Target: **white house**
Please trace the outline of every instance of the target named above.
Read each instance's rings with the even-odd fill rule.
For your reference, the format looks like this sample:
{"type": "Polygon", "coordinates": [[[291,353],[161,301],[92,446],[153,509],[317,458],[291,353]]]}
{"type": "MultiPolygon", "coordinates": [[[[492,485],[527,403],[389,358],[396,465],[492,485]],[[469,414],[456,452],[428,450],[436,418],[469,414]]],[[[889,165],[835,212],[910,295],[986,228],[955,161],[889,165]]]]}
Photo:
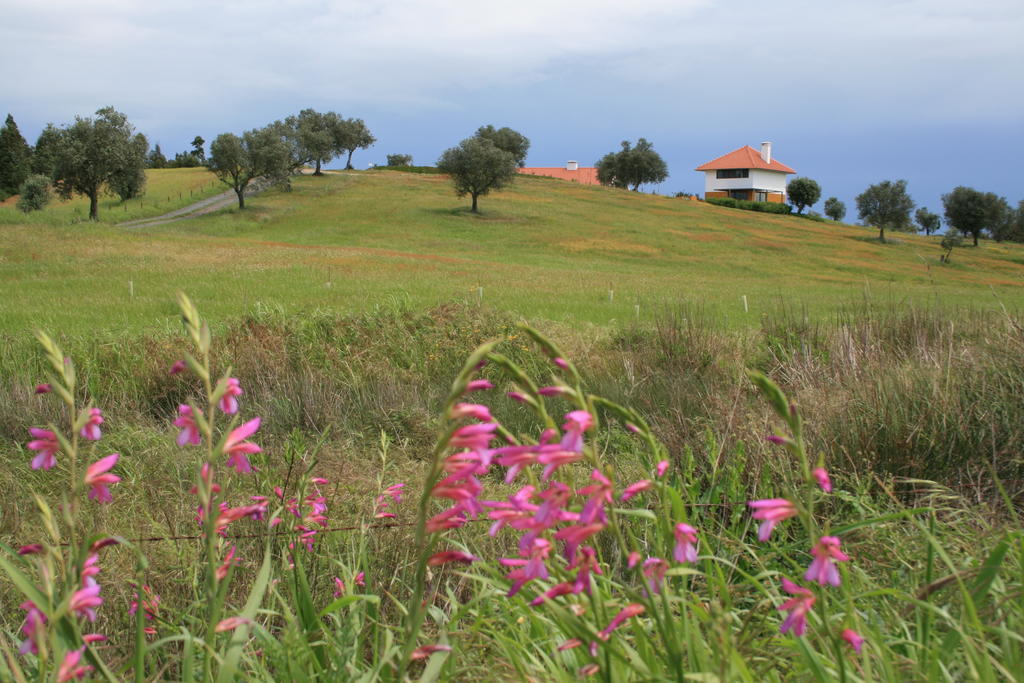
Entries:
{"type": "Polygon", "coordinates": [[[771,142],[762,142],[760,153],[748,145],[701,165],[694,170],[705,172],[705,198],[726,197],[745,200],[781,203],[786,202],[787,175],[797,173],[793,169],[772,158],[771,142]]]}

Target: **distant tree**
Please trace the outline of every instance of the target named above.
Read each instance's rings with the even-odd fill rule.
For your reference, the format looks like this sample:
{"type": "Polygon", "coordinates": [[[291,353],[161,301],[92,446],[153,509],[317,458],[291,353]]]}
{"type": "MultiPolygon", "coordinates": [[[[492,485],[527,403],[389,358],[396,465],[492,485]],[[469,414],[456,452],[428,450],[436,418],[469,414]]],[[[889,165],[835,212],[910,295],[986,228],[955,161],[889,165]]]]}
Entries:
{"type": "Polygon", "coordinates": [[[844,203],[835,197],[829,197],[824,204],[824,213],[835,221],[840,221],[846,216],[846,208],[844,203]]]}
{"type": "Polygon", "coordinates": [[[89,218],[98,221],[98,198],[102,191],[114,191],[112,183],[123,183],[145,166],[145,158],[148,147],[144,136],[136,133],[124,114],[109,106],[96,111],[96,119],[76,117],[74,124],[61,129],[54,154],[56,163],[53,176],[57,192],[66,199],[77,193],[88,197],[90,201],[89,218]]]}
{"type": "Polygon", "coordinates": [[[155,147],[149,154],[147,157],[147,166],[152,169],[165,169],[168,165],[168,161],[166,157],[162,152],[159,143],[155,147]]]}
{"type": "Polygon", "coordinates": [[[943,253],[940,257],[941,262],[946,263],[950,262],[953,249],[962,246],[962,238],[956,230],[951,228],[943,237],[940,243],[943,253]]]}
{"type": "Polygon", "coordinates": [[[519,167],[524,167],[530,143],[529,139],[511,128],[505,127],[496,130],[493,124],[479,127],[475,134],[478,137],[489,140],[495,144],[498,148],[513,155],[519,167]]]}
{"type": "Polygon", "coordinates": [[[872,185],[856,198],[860,219],[879,228],[879,240],[885,242],[885,229],[904,230],[910,225],[910,213],[915,204],[906,191],[907,182],[903,180],[887,181],[872,185]]]}
{"type": "Polygon", "coordinates": [[[597,163],[598,180],[603,184],[638,191],[640,184],[663,182],[668,176],[667,164],[654,150],[652,144],[641,137],[634,148],[628,141],[622,141],[620,151],[607,154],[597,163]]]}
{"type": "Polygon", "coordinates": [[[1008,224],[1012,226],[1012,210],[1005,199],[993,193],[986,193],[964,186],[959,186],[951,192],[942,196],[946,223],[963,234],[972,236],[974,246],[978,246],[978,240],[983,231],[987,230],[996,238],[1001,239],[1008,224]]]}
{"type": "Polygon", "coordinates": [[[57,163],[57,159],[61,138],[61,130],[49,122],[40,134],[32,153],[31,170],[32,174],[38,174],[53,178],[57,163]]]}
{"type": "Polygon", "coordinates": [[[1024,200],[1020,200],[1017,208],[1013,213],[1010,233],[1006,237],[1007,240],[1015,242],[1024,242],[1024,200]]]}
{"type": "Polygon", "coordinates": [[[26,213],[44,208],[51,199],[51,181],[46,175],[32,174],[21,185],[18,192],[20,196],[16,205],[18,209],[26,213]]]}
{"type": "Polygon", "coordinates": [[[132,149],[128,152],[128,156],[133,159],[142,159],[143,163],[136,163],[126,164],[113,174],[109,181],[109,188],[112,193],[117,195],[123,202],[142,195],[146,182],[145,161],[148,150],[148,141],[141,133],[135,135],[131,141],[132,149]]]}
{"type": "Polygon", "coordinates": [[[942,221],[938,215],[929,211],[925,206],[917,209],[914,215],[915,221],[920,230],[924,231],[926,235],[938,232],[942,221]]]}
{"type": "Polygon", "coordinates": [[[398,166],[411,166],[413,161],[412,155],[406,154],[387,154],[387,166],[391,167],[398,166]]]}
{"type": "Polygon", "coordinates": [[[26,141],[20,132],[11,114],[7,114],[5,125],[0,130],[0,196],[8,196],[16,193],[29,176],[31,169],[31,151],[26,141]]]}
{"type": "Polygon", "coordinates": [[[345,169],[353,169],[351,162],[353,152],[357,149],[367,149],[377,141],[362,119],[347,119],[342,122],[339,138],[341,152],[347,153],[345,169]]]}
{"type": "Polygon", "coordinates": [[[451,176],[458,197],[470,195],[472,200],[471,212],[478,213],[478,196],[487,195],[492,190],[500,189],[513,180],[517,172],[517,165],[514,155],[497,147],[492,141],[475,136],[462,141],[458,147],[450,148],[443,153],[438,161],[437,166],[440,171],[451,176]]]}
{"type": "Polygon", "coordinates": [[[291,163],[290,148],[282,138],[280,131],[271,126],[266,128],[248,131],[241,136],[230,133],[220,134],[211,144],[207,167],[213,173],[223,182],[234,190],[238,199],[240,210],[245,208],[245,193],[251,181],[261,177],[280,182],[282,177],[287,178],[291,163]]]}
{"type": "Polygon", "coordinates": [[[168,162],[167,167],[172,168],[195,168],[203,165],[202,160],[196,155],[194,151],[185,151],[176,153],[173,159],[168,162]]]}
{"type": "Polygon", "coordinates": [[[797,209],[797,215],[801,214],[804,208],[812,206],[820,199],[821,193],[821,189],[818,183],[812,179],[803,177],[798,177],[789,182],[787,189],[788,202],[797,209]]]}
{"type": "Polygon", "coordinates": [[[193,154],[201,161],[205,162],[205,151],[204,149],[205,141],[202,137],[197,135],[191,143],[193,150],[193,154]]]}
{"type": "Polygon", "coordinates": [[[322,175],[321,166],[340,154],[344,151],[343,146],[347,132],[345,121],[335,112],[320,113],[312,109],[304,109],[296,116],[289,116],[284,123],[290,128],[297,155],[302,165],[315,164],[314,175],[322,175]]]}

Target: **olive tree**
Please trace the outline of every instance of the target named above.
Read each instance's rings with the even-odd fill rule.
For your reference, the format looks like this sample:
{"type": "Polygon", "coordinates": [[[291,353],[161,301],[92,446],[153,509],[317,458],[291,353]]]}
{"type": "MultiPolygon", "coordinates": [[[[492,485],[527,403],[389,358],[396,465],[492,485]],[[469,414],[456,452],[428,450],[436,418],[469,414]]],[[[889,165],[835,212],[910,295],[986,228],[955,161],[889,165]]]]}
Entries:
{"type": "Polygon", "coordinates": [[[835,221],[840,221],[846,216],[846,208],[844,203],[835,197],[829,197],[824,204],[824,213],[835,221]]]}
{"type": "Polygon", "coordinates": [[[353,168],[351,161],[355,149],[367,149],[377,141],[362,119],[344,119],[338,129],[339,149],[347,155],[345,168],[349,170],[353,168]]]}
{"type": "Polygon", "coordinates": [[[638,191],[640,184],[663,182],[668,176],[667,165],[654,149],[652,144],[644,138],[640,138],[634,148],[629,141],[622,141],[620,151],[607,154],[596,164],[598,179],[602,184],[638,191]]]}
{"type": "Polygon", "coordinates": [[[970,187],[959,186],[950,192],[942,196],[945,216],[948,225],[958,230],[963,234],[972,236],[974,246],[978,246],[979,237],[983,231],[988,230],[993,236],[1000,239],[1007,224],[1012,223],[1012,210],[1005,199],[993,193],[985,193],[970,187]]]}
{"type": "Polygon", "coordinates": [[[51,180],[46,176],[32,173],[22,184],[19,189],[19,198],[16,204],[17,209],[27,213],[45,208],[51,199],[51,180]]]}
{"type": "Polygon", "coordinates": [[[238,199],[240,210],[245,208],[245,193],[250,183],[257,178],[264,178],[271,182],[281,182],[287,179],[293,164],[291,149],[285,139],[279,126],[273,124],[265,128],[247,131],[241,137],[231,133],[220,134],[211,144],[206,167],[220,180],[234,190],[238,199]]]}
{"type": "Polygon", "coordinates": [[[124,114],[110,106],[96,111],[96,117],[76,118],[74,123],[59,130],[52,153],[54,165],[53,180],[58,193],[65,198],[80,194],[88,197],[90,202],[89,219],[98,220],[98,199],[102,191],[115,192],[130,185],[136,192],[141,189],[140,173],[145,166],[148,144],[144,136],[136,133],[124,114]]]}
{"type": "Polygon", "coordinates": [[[492,125],[487,125],[479,128],[475,134],[476,137],[489,140],[498,148],[513,155],[518,167],[524,167],[530,143],[529,139],[511,128],[505,127],[497,129],[492,125]]]}
{"type": "Polygon", "coordinates": [[[925,206],[917,209],[914,215],[915,221],[920,230],[924,231],[926,235],[931,235],[939,230],[941,223],[940,217],[936,214],[930,211],[925,206]]]}
{"type": "Polygon", "coordinates": [[[411,166],[413,161],[412,155],[406,154],[388,154],[386,156],[387,166],[392,167],[396,167],[411,166]]]}
{"type": "Polygon", "coordinates": [[[787,186],[787,195],[789,203],[797,208],[797,215],[801,214],[804,208],[811,207],[820,199],[821,193],[820,185],[812,179],[804,177],[798,177],[789,182],[787,186]]]}
{"type": "Polygon", "coordinates": [[[879,228],[879,241],[885,242],[885,229],[906,230],[910,225],[910,213],[914,206],[914,202],[906,192],[907,181],[903,180],[891,181],[887,180],[870,186],[856,198],[860,219],[879,228]]]}
{"type": "Polygon", "coordinates": [[[459,146],[448,149],[439,158],[437,166],[440,171],[450,176],[457,196],[470,195],[472,202],[471,211],[478,214],[478,197],[500,189],[513,180],[517,172],[517,161],[511,153],[501,149],[488,139],[477,137],[472,137],[462,141],[459,146]]]}

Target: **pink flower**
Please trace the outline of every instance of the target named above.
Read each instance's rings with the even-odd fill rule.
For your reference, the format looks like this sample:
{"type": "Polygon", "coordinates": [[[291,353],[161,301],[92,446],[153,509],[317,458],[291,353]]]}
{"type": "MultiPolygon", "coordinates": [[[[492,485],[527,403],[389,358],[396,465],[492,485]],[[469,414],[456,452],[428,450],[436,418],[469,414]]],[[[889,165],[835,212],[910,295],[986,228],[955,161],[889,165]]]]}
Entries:
{"type": "Polygon", "coordinates": [[[680,563],[697,561],[696,545],[697,541],[697,531],[690,525],[683,523],[678,523],[675,527],[674,532],[676,543],[673,554],[675,561],[680,563]]]}
{"type": "Polygon", "coordinates": [[[804,576],[805,580],[816,582],[823,585],[839,586],[841,581],[838,570],[834,562],[841,562],[848,561],[849,557],[840,550],[840,539],[834,536],[822,536],[811,551],[814,558],[804,576]]]}
{"type": "Polygon", "coordinates": [[[95,581],[90,578],[86,580],[85,586],[72,594],[68,609],[80,616],[84,617],[91,622],[95,622],[96,618],[95,608],[99,607],[103,603],[103,599],[99,597],[101,587],[95,581]]]}
{"type": "Polygon", "coordinates": [[[346,586],[343,580],[338,577],[334,577],[333,580],[335,584],[335,590],[333,594],[333,598],[339,598],[344,594],[346,590],[346,586]]]}
{"type": "Polygon", "coordinates": [[[450,415],[451,419],[455,420],[465,417],[469,417],[484,422],[492,422],[493,418],[487,406],[479,404],[459,403],[452,408],[450,415]]]}
{"type": "Polygon", "coordinates": [[[645,611],[645,607],[638,603],[633,603],[622,609],[611,621],[607,627],[598,633],[598,637],[602,640],[608,640],[612,632],[620,626],[622,622],[628,619],[641,614],[645,611]]]}
{"type": "Polygon", "coordinates": [[[80,665],[79,663],[86,647],[84,646],[76,650],[71,650],[66,653],[57,673],[57,683],[65,683],[74,679],[83,679],[94,667],[87,665],[80,665]]]}
{"type": "Polygon", "coordinates": [[[591,663],[586,664],[579,669],[578,673],[580,677],[588,677],[596,674],[600,672],[600,665],[596,663],[591,662],[591,663]]]}
{"type": "MultiPolygon", "coordinates": [[[[143,613],[146,621],[152,621],[156,618],[159,608],[160,596],[155,593],[149,585],[142,586],[142,603],[143,613]]],[[[131,604],[128,613],[131,615],[135,615],[139,609],[138,594],[131,604]]],[[[142,630],[149,635],[156,635],[157,631],[153,626],[147,626],[142,630]]]]}
{"type": "Polygon", "coordinates": [[[589,523],[591,524],[570,526],[561,529],[555,534],[555,538],[565,542],[565,557],[570,558],[575,557],[577,547],[588,538],[604,529],[607,524],[600,522],[589,523]]]}
{"type": "Polygon", "coordinates": [[[193,409],[190,405],[182,404],[178,408],[179,416],[174,422],[174,426],[180,427],[181,431],[177,438],[177,445],[182,446],[188,444],[197,445],[201,443],[201,436],[195,418],[193,409]]]}
{"type": "Polygon", "coordinates": [[[806,629],[806,615],[813,606],[816,599],[813,593],[809,590],[793,583],[784,577],[782,583],[783,589],[788,593],[795,596],[782,604],[778,609],[789,613],[780,627],[780,633],[784,634],[791,631],[796,636],[802,636],[806,629]]]}
{"type": "Polygon", "coordinates": [[[394,484],[386,488],[376,499],[376,505],[375,518],[394,518],[396,514],[386,511],[391,503],[397,504],[401,501],[402,489],[405,485],[403,482],[398,484],[394,484]]]}
{"type": "Polygon", "coordinates": [[[466,393],[482,390],[487,390],[493,388],[494,386],[491,382],[485,379],[478,379],[468,382],[466,389],[466,393]]]}
{"type": "Polygon", "coordinates": [[[427,562],[427,566],[439,566],[451,562],[458,562],[468,564],[479,560],[480,559],[466,552],[452,550],[437,552],[429,558],[427,562]]]}
{"type": "Polygon", "coordinates": [[[647,579],[648,587],[651,593],[656,594],[660,593],[662,583],[669,566],[666,560],[659,558],[650,558],[643,563],[643,573],[647,579]]]}
{"type": "Polygon", "coordinates": [[[632,569],[638,564],[642,556],[640,552],[636,551],[629,552],[627,559],[627,568],[632,569]]]}
{"type": "Polygon", "coordinates": [[[849,628],[842,631],[841,636],[855,651],[858,655],[861,653],[863,644],[866,639],[853,629],[849,629],[849,628]]]}
{"type": "Polygon", "coordinates": [[[530,602],[530,606],[537,606],[548,600],[564,595],[578,593],[573,584],[568,582],[563,582],[554,585],[543,593],[539,595],[530,602]]]}
{"type": "Polygon", "coordinates": [[[763,521],[759,527],[758,536],[759,541],[766,541],[778,522],[798,514],[796,507],[789,500],[776,498],[752,501],[747,504],[755,510],[752,518],[763,521]]]}
{"type": "Polygon", "coordinates": [[[50,469],[56,465],[56,459],[55,454],[61,448],[54,432],[47,430],[35,428],[30,428],[30,433],[34,440],[28,442],[27,447],[32,450],[38,451],[37,455],[33,458],[31,465],[31,469],[50,469]]]}
{"type": "Polygon", "coordinates": [[[568,363],[564,358],[560,357],[556,357],[551,360],[556,366],[564,370],[568,369],[568,363]]]}
{"type": "Polygon", "coordinates": [[[565,415],[566,422],[563,426],[564,435],[560,444],[564,450],[581,453],[583,448],[583,433],[593,426],[594,421],[592,416],[588,412],[581,410],[576,410],[565,415]]]}
{"type": "Polygon", "coordinates": [[[454,449],[467,448],[471,450],[482,450],[487,449],[491,441],[494,437],[494,432],[497,428],[497,423],[491,422],[487,423],[476,423],[457,428],[450,438],[449,442],[449,446],[454,449]]]}
{"type": "Polygon", "coordinates": [[[594,468],[591,477],[596,483],[583,488],[577,491],[577,495],[586,496],[587,500],[580,513],[579,523],[590,523],[596,521],[605,522],[607,518],[604,509],[605,505],[612,502],[613,490],[612,482],[598,470],[594,468]]]}
{"type": "Polygon", "coordinates": [[[37,395],[50,393],[52,390],[52,385],[49,383],[42,383],[35,386],[35,393],[37,395]]]}
{"type": "Polygon", "coordinates": [[[574,393],[572,390],[567,387],[555,385],[556,386],[548,386],[542,387],[537,390],[537,394],[548,397],[567,395],[574,393]]]}
{"type": "Polygon", "coordinates": [[[84,483],[92,488],[88,495],[89,498],[96,499],[98,503],[107,503],[112,502],[112,496],[108,486],[121,480],[119,476],[107,473],[112,469],[119,459],[119,454],[114,453],[95,462],[87,468],[84,479],[84,483]]]}
{"type": "Polygon", "coordinates": [[[32,601],[26,601],[20,605],[21,609],[26,610],[25,623],[21,629],[26,638],[20,645],[19,650],[20,654],[39,654],[38,646],[43,636],[43,632],[46,622],[46,617],[36,606],[32,601]]]}
{"type": "Polygon", "coordinates": [[[261,452],[261,448],[254,443],[244,440],[258,430],[261,421],[258,416],[233,430],[229,435],[225,443],[223,451],[227,456],[226,465],[235,467],[238,473],[247,473],[252,471],[252,467],[247,455],[261,452]]]}
{"type": "Polygon", "coordinates": [[[87,439],[95,441],[101,439],[101,431],[99,427],[104,421],[101,410],[97,408],[91,408],[89,411],[89,416],[85,424],[80,431],[81,436],[87,439]]]}
{"type": "Polygon", "coordinates": [[[176,360],[172,365],[169,370],[169,374],[173,376],[178,374],[182,372],[186,369],[186,363],[182,360],[176,360]]]}
{"type": "Polygon", "coordinates": [[[814,469],[812,473],[820,487],[827,493],[831,493],[833,486],[826,468],[820,467],[814,469]]]}
{"type": "Polygon", "coordinates": [[[464,525],[466,521],[464,510],[457,505],[441,512],[428,520],[426,524],[426,533],[433,533],[452,528],[458,528],[464,525]]]}
{"type": "Polygon", "coordinates": [[[528,553],[529,559],[510,559],[502,558],[499,562],[505,566],[513,566],[517,567],[505,577],[513,582],[507,595],[509,597],[514,595],[528,582],[534,579],[546,579],[549,575],[545,562],[550,552],[551,546],[549,542],[542,538],[534,538],[528,553]]]}
{"type": "Polygon", "coordinates": [[[669,460],[663,460],[657,463],[656,469],[656,473],[659,478],[665,475],[669,467],[669,460]]]}
{"type": "Polygon", "coordinates": [[[240,616],[233,616],[221,620],[215,627],[215,632],[220,632],[231,631],[243,625],[254,623],[251,620],[240,616]]]}
{"type": "Polygon", "coordinates": [[[238,404],[237,397],[244,393],[240,386],[238,378],[228,378],[226,388],[224,393],[219,400],[218,406],[223,413],[228,414],[234,414],[238,412],[238,404]]]}
{"type": "Polygon", "coordinates": [[[231,546],[226,554],[222,563],[215,571],[215,578],[219,581],[224,580],[228,574],[231,566],[236,566],[240,563],[235,558],[235,546],[231,546]]]}
{"type": "Polygon", "coordinates": [[[435,644],[437,645],[428,645],[417,648],[410,654],[410,659],[415,660],[424,659],[437,652],[448,652],[452,650],[451,646],[447,645],[435,644]]]}
{"type": "Polygon", "coordinates": [[[652,487],[653,483],[649,480],[640,480],[626,487],[620,497],[620,501],[624,502],[628,500],[639,493],[652,487]]]}
{"type": "Polygon", "coordinates": [[[772,434],[765,437],[768,442],[778,445],[783,445],[788,441],[783,437],[772,434]]]}
{"type": "Polygon", "coordinates": [[[43,554],[43,546],[40,544],[28,544],[18,548],[17,553],[19,555],[28,555],[43,554]]]}
{"type": "Polygon", "coordinates": [[[508,399],[509,398],[521,403],[532,403],[532,399],[527,396],[521,392],[515,391],[507,392],[508,399]]]}
{"type": "Polygon", "coordinates": [[[362,571],[358,572],[353,579],[353,581],[357,586],[361,587],[365,587],[365,573],[362,571]]]}
{"type": "Polygon", "coordinates": [[[557,651],[564,651],[578,647],[583,644],[582,640],[576,638],[572,638],[567,640],[557,647],[557,651]]]}

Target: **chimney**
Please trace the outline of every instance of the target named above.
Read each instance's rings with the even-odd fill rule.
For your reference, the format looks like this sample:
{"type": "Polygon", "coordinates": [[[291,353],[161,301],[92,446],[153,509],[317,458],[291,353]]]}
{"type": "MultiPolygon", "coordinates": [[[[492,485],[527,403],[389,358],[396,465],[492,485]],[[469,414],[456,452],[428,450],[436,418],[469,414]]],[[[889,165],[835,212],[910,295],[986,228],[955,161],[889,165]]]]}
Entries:
{"type": "Polygon", "coordinates": [[[578,162],[571,160],[566,162],[566,170],[570,171],[574,171],[578,170],[578,162]]]}
{"type": "Polygon", "coordinates": [[[765,163],[770,164],[771,162],[771,142],[766,141],[761,143],[761,148],[760,155],[765,163]]]}

